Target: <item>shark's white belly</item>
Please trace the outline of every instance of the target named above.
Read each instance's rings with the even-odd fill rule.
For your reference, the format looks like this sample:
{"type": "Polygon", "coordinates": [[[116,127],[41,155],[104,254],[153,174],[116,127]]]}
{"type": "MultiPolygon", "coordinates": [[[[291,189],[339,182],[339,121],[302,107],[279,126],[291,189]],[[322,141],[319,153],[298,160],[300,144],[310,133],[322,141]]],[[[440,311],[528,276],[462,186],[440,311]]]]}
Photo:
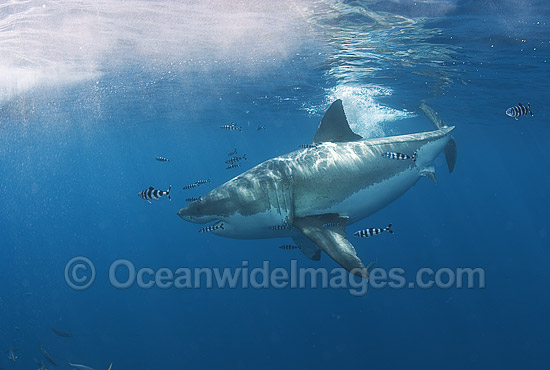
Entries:
{"type": "Polygon", "coordinates": [[[357,222],[373,214],[382,209],[401,196],[409,189],[414,186],[421,176],[420,172],[417,167],[413,167],[401,172],[390,178],[362,189],[351,195],[351,196],[327,209],[316,209],[312,206],[302,210],[296,210],[296,216],[305,216],[315,214],[335,213],[341,216],[349,217],[348,225],[357,222]]]}
{"type": "MultiPolygon", "coordinates": [[[[421,176],[418,168],[413,167],[379,183],[374,184],[358,191],[343,201],[335,204],[327,209],[316,209],[313,204],[305,209],[296,209],[295,216],[300,217],[318,214],[334,213],[350,218],[348,225],[352,224],[373,214],[385,207],[398,198],[409,189],[414,186],[421,176]]],[[[286,222],[291,220],[277,208],[271,208],[270,210],[252,215],[244,216],[238,213],[225,220],[224,228],[213,232],[218,235],[231,238],[244,239],[251,239],[274,238],[291,237],[297,232],[289,224],[284,227],[286,222]]]]}

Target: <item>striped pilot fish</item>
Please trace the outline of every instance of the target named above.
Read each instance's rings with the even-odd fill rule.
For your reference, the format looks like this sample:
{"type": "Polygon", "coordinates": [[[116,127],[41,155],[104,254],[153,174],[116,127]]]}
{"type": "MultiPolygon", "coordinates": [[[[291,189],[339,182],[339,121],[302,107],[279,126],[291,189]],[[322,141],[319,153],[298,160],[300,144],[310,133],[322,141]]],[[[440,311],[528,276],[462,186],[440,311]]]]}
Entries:
{"type": "Polygon", "coordinates": [[[203,180],[199,180],[195,182],[195,184],[200,185],[205,184],[210,182],[210,179],[207,179],[203,180]]]}
{"type": "Polygon", "coordinates": [[[184,199],[188,202],[200,201],[203,198],[199,197],[191,197],[184,199]]]}
{"type": "Polygon", "coordinates": [[[268,227],[272,230],[276,230],[280,231],[285,230],[292,230],[292,225],[288,224],[282,224],[278,225],[275,225],[268,227]]]}
{"type": "Polygon", "coordinates": [[[304,149],[308,149],[315,148],[319,145],[317,144],[301,144],[300,143],[299,148],[304,149]]]}
{"type": "Polygon", "coordinates": [[[278,248],[285,250],[291,250],[298,249],[300,248],[295,245],[282,245],[278,248]]]}
{"type": "Polygon", "coordinates": [[[230,164],[243,160],[247,160],[246,154],[241,155],[243,156],[236,156],[229,159],[225,161],[226,164],[230,164]]]}
{"type": "Polygon", "coordinates": [[[226,167],[226,169],[233,169],[237,168],[241,166],[241,164],[237,163],[236,164],[232,164],[226,167]]]}
{"type": "Polygon", "coordinates": [[[186,190],[194,188],[199,186],[201,184],[196,183],[192,183],[192,184],[187,185],[181,188],[184,190],[186,190]]]}
{"type": "Polygon", "coordinates": [[[416,161],[416,152],[411,156],[410,156],[406,154],[394,152],[386,152],[381,154],[382,157],[390,159],[402,160],[406,160],[411,159],[414,161],[416,161]]]}
{"type": "Polygon", "coordinates": [[[353,234],[356,237],[369,237],[380,234],[381,233],[385,231],[387,231],[393,235],[393,231],[391,230],[392,224],[390,224],[385,228],[370,228],[357,231],[353,234]]]}
{"type": "Polygon", "coordinates": [[[232,156],[237,154],[237,149],[235,148],[234,150],[228,153],[228,156],[232,156]]]}
{"type": "Polygon", "coordinates": [[[170,162],[170,159],[163,157],[157,157],[155,158],[157,161],[164,162],[170,162]]]}
{"type": "Polygon", "coordinates": [[[167,195],[168,199],[171,200],[170,194],[171,186],[172,185],[170,185],[167,191],[163,191],[152,188],[154,187],[149,187],[149,188],[138,193],[138,196],[143,199],[148,201],[150,204],[152,199],[153,199],[157,200],[164,195],[167,195]]]}
{"type": "Polygon", "coordinates": [[[223,223],[219,223],[219,224],[212,225],[204,227],[198,230],[198,232],[203,232],[201,233],[207,232],[211,232],[215,230],[222,229],[224,229],[224,225],[223,223]]]}
{"type": "Polygon", "coordinates": [[[526,108],[522,103],[519,103],[519,104],[513,107],[508,108],[506,111],[506,115],[510,117],[514,117],[516,121],[521,116],[527,115],[528,113],[532,116],[534,115],[533,114],[530,107],[530,104],[528,103],[526,108]]]}

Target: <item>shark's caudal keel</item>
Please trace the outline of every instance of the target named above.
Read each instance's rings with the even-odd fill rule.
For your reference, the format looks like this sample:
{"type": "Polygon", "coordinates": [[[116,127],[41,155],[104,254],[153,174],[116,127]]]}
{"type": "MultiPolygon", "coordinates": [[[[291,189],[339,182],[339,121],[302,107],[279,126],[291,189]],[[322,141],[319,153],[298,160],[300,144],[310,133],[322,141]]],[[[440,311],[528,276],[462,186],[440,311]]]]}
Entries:
{"type": "Polygon", "coordinates": [[[456,145],[450,134],[454,127],[447,127],[435,112],[425,105],[420,107],[436,128],[434,131],[391,137],[364,140],[350,130],[341,102],[339,99],[331,105],[320,124],[314,139],[315,147],[300,150],[266,161],[229,181],[177,212],[186,221],[202,224],[215,221],[217,226],[212,232],[220,236],[241,239],[292,237],[305,255],[314,260],[320,260],[320,250],[324,251],[338,263],[357,276],[368,277],[368,270],[358,257],[354,248],[347,239],[345,226],[369,216],[386,206],[406,192],[423,176],[436,180],[432,162],[444,150],[449,170],[453,169],[456,158],[456,145]],[[338,227],[324,228],[324,224],[334,224],[338,227]]]}

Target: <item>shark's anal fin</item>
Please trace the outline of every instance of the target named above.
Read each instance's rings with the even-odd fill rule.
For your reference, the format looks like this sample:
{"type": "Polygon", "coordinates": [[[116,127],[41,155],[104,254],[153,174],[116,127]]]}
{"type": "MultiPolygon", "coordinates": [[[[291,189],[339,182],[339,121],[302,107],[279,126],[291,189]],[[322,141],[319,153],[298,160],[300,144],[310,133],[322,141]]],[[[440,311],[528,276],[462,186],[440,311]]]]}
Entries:
{"type": "Polygon", "coordinates": [[[328,108],[320,124],[314,137],[313,143],[332,142],[344,142],[362,140],[361,136],[354,133],[350,128],[343,108],[342,102],[339,98],[328,108]]]}
{"type": "Polygon", "coordinates": [[[324,214],[322,215],[315,215],[303,217],[295,217],[293,225],[338,263],[348,271],[357,276],[368,278],[368,270],[357,255],[355,249],[351,243],[346,239],[345,226],[347,219],[336,214],[324,214]],[[327,227],[322,225],[332,224],[337,226],[327,227]]]}

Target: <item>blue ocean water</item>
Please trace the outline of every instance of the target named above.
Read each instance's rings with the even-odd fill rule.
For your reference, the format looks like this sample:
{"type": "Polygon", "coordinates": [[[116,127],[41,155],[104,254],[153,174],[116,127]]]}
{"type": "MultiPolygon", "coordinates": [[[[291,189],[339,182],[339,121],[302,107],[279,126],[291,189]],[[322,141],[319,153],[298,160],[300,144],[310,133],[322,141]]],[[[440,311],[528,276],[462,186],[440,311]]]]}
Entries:
{"type": "Polygon", "coordinates": [[[314,369],[354,367],[380,369],[547,369],[550,335],[548,282],[550,278],[549,154],[550,8],[545,0],[459,1],[343,1],[329,0],[282,2],[235,1],[220,3],[199,1],[33,1],[9,0],[0,6],[0,242],[3,257],[0,261],[0,349],[16,348],[17,363],[1,355],[1,369],[37,368],[44,357],[37,344],[41,344],[62,368],[67,360],[99,369],[161,369],[165,368],[314,369]],[[323,113],[334,99],[342,99],[352,130],[368,138],[432,130],[432,126],[417,107],[426,101],[454,130],[459,155],[454,173],[448,173],[443,155],[435,161],[438,185],[424,178],[394,203],[347,230],[392,224],[395,232],[353,242],[361,258],[383,268],[402,267],[410,280],[419,268],[483,268],[486,279],[485,288],[369,289],[367,296],[355,296],[346,289],[206,288],[113,288],[108,277],[112,262],[126,258],[138,268],[239,268],[246,260],[251,269],[269,260],[270,266],[288,268],[292,259],[304,267],[336,268],[337,264],[326,255],[317,263],[298,253],[277,248],[291,239],[233,240],[196,232],[200,226],[185,222],[176,215],[188,197],[202,194],[257,164],[311,142],[323,113]],[[65,268],[71,257],[86,256],[96,267],[95,283],[85,290],[74,290],[66,283],[65,268]],[[172,202],[164,197],[150,204],[136,196],[150,186],[163,190],[172,185],[172,202]],[[509,118],[504,111],[520,102],[531,105],[534,117],[509,118]],[[249,158],[237,169],[227,170],[224,162],[235,147],[249,158]],[[201,178],[212,182],[189,191],[180,188],[201,178]],[[218,127],[235,121],[243,131],[225,131],[218,127]],[[71,339],[54,335],[51,327],[72,333],[71,339]],[[157,155],[172,159],[170,163],[156,162],[157,155]]]}

